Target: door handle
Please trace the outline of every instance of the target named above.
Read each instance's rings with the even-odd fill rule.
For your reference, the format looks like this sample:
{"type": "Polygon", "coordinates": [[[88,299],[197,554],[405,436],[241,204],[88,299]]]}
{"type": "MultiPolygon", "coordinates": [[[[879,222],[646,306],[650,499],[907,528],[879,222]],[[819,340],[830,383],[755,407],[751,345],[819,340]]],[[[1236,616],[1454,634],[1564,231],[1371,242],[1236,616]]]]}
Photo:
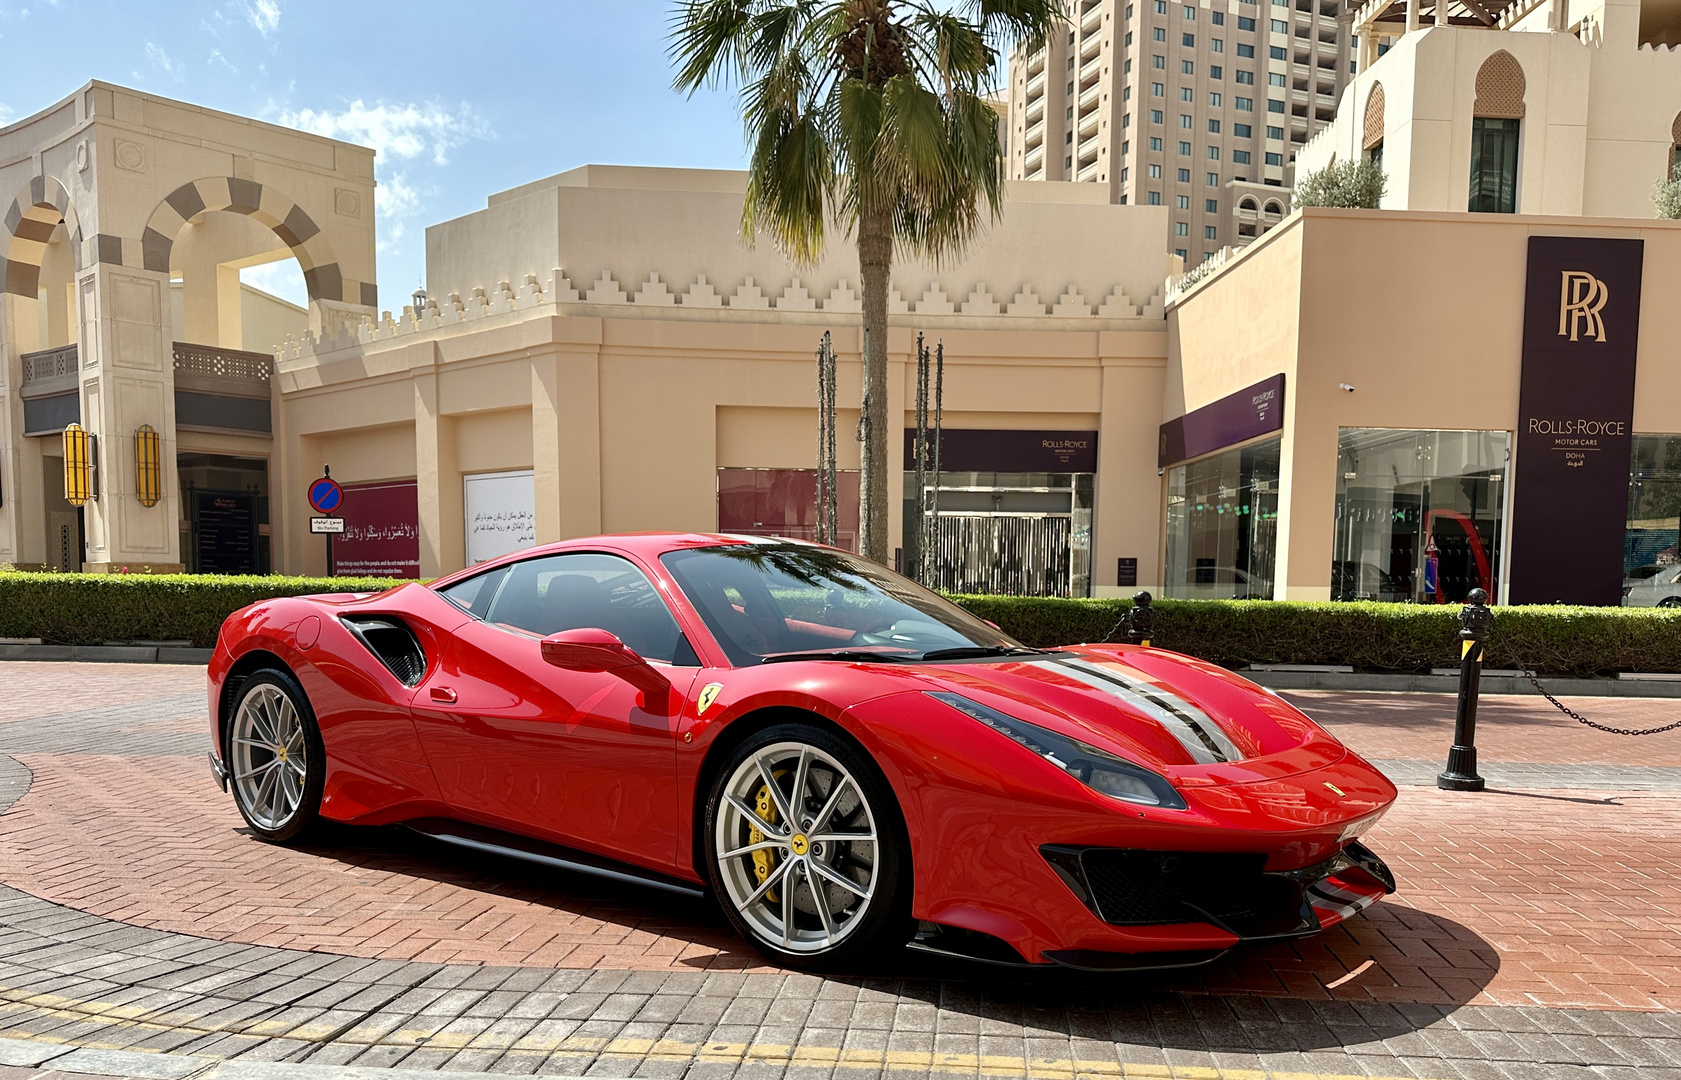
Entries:
{"type": "Polygon", "coordinates": [[[447,687],[433,686],[430,692],[431,699],[435,702],[450,704],[456,703],[458,699],[457,691],[447,687]]]}

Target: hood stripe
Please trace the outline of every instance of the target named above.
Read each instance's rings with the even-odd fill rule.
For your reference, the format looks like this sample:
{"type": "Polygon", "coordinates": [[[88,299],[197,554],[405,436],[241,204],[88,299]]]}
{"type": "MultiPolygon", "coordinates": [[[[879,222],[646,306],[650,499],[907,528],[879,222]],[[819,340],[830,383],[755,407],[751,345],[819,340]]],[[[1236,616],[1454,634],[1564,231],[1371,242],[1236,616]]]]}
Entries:
{"type": "Polygon", "coordinates": [[[1220,727],[1202,710],[1157,685],[1131,678],[1116,670],[1071,657],[1058,657],[1033,663],[1051,665],[1081,682],[1119,698],[1156,720],[1174,736],[1198,764],[1242,760],[1245,756],[1220,727]]]}

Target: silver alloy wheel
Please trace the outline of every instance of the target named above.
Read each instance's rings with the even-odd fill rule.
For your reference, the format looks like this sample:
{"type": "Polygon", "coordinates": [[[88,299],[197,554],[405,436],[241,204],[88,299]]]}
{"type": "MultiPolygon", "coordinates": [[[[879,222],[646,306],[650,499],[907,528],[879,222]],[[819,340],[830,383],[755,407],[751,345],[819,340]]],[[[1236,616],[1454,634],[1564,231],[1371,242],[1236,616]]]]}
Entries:
{"type": "Polygon", "coordinates": [[[877,822],[862,788],[840,762],[820,749],[802,742],[780,742],[758,748],[738,765],[725,786],[716,817],[714,840],[724,893],[762,941],[790,952],[818,953],[836,946],[862,921],[879,886],[877,822]]]}
{"type": "Polygon", "coordinates": [[[292,820],[302,802],[308,767],[304,724],[289,696],[272,683],[259,683],[242,698],[234,719],[230,739],[231,772],[237,798],[249,819],[266,830],[278,830],[292,820]]]}

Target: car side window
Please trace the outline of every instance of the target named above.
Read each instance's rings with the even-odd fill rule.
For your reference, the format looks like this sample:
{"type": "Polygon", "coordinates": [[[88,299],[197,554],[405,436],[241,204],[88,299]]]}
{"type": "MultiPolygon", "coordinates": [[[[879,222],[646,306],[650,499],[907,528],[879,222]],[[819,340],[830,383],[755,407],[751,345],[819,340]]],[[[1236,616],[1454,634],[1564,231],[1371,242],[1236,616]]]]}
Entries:
{"type": "Polygon", "coordinates": [[[658,589],[638,567],[621,557],[579,553],[524,560],[508,567],[508,578],[497,592],[486,617],[487,621],[545,636],[569,629],[598,628],[611,632],[645,659],[674,663],[694,664],[693,655],[658,589]]]}
{"type": "Polygon", "coordinates": [[[439,594],[470,614],[483,619],[508,571],[507,565],[464,580],[438,590],[439,594]]]}

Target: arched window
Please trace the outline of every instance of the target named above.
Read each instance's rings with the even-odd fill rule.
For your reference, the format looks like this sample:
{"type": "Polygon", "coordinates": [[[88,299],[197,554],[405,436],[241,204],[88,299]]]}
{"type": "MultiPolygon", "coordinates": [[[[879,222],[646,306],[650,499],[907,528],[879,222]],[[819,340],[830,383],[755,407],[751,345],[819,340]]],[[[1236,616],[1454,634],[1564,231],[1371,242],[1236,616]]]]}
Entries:
{"type": "Polygon", "coordinates": [[[1239,202],[1239,209],[1253,213],[1258,211],[1258,203],[1256,199],[1252,197],[1245,197],[1239,202]]]}
{"type": "Polygon", "coordinates": [[[1524,98],[1526,83],[1521,67],[1511,54],[1500,49],[1482,63],[1476,78],[1476,97],[1473,114],[1470,179],[1468,210],[1475,212],[1515,213],[1517,209],[1517,188],[1520,125],[1525,112],[1524,98]]]}
{"type": "Polygon", "coordinates": [[[1265,205],[1264,212],[1267,217],[1275,219],[1283,217],[1282,205],[1277,200],[1269,200],[1265,205]]]}
{"type": "Polygon", "coordinates": [[[1367,98],[1364,115],[1362,147],[1368,159],[1381,167],[1385,127],[1385,100],[1382,84],[1374,82],[1367,98]]]}
{"type": "Polygon", "coordinates": [[[1672,143],[1669,154],[1668,169],[1668,178],[1673,180],[1681,175],[1681,114],[1678,114],[1672,125],[1672,143]]]}

